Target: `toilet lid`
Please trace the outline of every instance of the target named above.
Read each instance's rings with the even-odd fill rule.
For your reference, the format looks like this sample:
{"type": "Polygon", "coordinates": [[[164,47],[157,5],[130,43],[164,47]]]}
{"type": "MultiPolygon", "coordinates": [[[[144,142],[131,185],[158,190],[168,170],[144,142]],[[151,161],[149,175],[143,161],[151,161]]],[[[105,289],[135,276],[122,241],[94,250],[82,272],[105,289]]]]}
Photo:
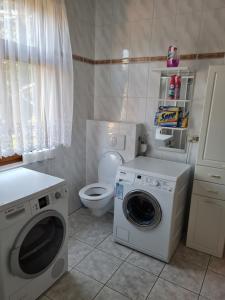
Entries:
{"type": "Polygon", "coordinates": [[[122,158],[120,154],[116,152],[113,152],[109,151],[111,152],[106,152],[101,158],[99,163],[98,172],[98,176],[99,182],[103,182],[105,183],[114,185],[117,169],[122,163],[123,162],[122,158]]]}

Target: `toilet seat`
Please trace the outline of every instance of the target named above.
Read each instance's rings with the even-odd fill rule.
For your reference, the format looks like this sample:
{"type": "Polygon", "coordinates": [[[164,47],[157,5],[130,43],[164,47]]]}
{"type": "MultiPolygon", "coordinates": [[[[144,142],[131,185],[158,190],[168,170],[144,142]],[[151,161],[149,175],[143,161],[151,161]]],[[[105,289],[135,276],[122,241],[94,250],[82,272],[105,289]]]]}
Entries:
{"type": "Polygon", "coordinates": [[[114,189],[112,185],[103,183],[95,183],[88,185],[83,188],[79,191],[79,196],[82,198],[84,198],[89,201],[100,201],[106,198],[106,197],[113,196],[114,192],[114,189]]]}

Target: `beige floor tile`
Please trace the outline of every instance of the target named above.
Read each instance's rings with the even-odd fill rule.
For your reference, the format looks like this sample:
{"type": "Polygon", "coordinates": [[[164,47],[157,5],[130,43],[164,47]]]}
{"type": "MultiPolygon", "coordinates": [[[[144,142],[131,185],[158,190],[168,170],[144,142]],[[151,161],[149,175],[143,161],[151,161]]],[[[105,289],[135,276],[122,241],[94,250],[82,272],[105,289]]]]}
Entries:
{"type": "Polygon", "coordinates": [[[111,235],[101,243],[97,248],[104,251],[105,252],[109,254],[117,257],[122,259],[126,259],[128,256],[132,251],[131,249],[117,243],[113,241],[113,236],[111,235]]]}
{"type": "Polygon", "coordinates": [[[177,259],[172,259],[171,263],[166,265],[161,274],[160,273],[160,277],[169,281],[176,284],[177,285],[187,289],[194,292],[199,293],[201,288],[205,273],[205,266],[204,268],[197,265],[198,264],[189,263],[185,261],[177,259]]]}
{"type": "Polygon", "coordinates": [[[208,265],[210,257],[210,255],[204,253],[187,247],[182,243],[181,243],[177,249],[175,254],[174,257],[176,259],[187,262],[188,263],[192,263],[197,265],[201,267],[205,267],[205,269],[208,265]]]}
{"type": "Polygon", "coordinates": [[[91,246],[96,246],[109,236],[112,232],[113,226],[113,216],[109,213],[101,217],[96,217],[90,214],[89,210],[85,209],[80,209],[72,215],[69,219],[69,237],[74,236],[73,237],[90,245],[91,246]]]}
{"type": "Polygon", "coordinates": [[[201,295],[202,295],[213,300],[220,300],[225,299],[225,277],[219,274],[215,273],[210,270],[208,270],[205,278],[203,286],[201,291],[201,295]]]}
{"type": "Polygon", "coordinates": [[[215,272],[225,276],[225,258],[221,258],[213,257],[213,256],[210,258],[209,269],[215,272]]]}
{"type": "Polygon", "coordinates": [[[80,263],[75,268],[87,275],[103,283],[106,283],[114,272],[116,271],[122,262],[123,261],[115,257],[109,255],[97,249],[92,252],[80,263]]]}
{"type": "Polygon", "coordinates": [[[52,300],[90,300],[94,298],[100,290],[101,289],[103,285],[73,269],[70,273],[68,273],[65,275],[60,279],[47,291],[46,295],[52,300]]]}
{"type": "Polygon", "coordinates": [[[128,300],[130,299],[113,290],[107,287],[104,287],[102,291],[99,293],[95,299],[96,300],[128,300]]]}
{"type": "Polygon", "coordinates": [[[143,254],[139,252],[133,251],[131,255],[128,257],[127,262],[128,262],[147,271],[152,273],[156,275],[159,275],[165,265],[166,264],[162,262],[147,255],[143,254]]]}
{"type": "Polygon", "coordinates": [[[155,282],[157,278],[157,277],[152,274],[149,273],[125,262],[116,272],[112,277],[107,284],[107,286],[112,288],[112,289],[117,291],[124,295],[133,300],[142,300],[146,299],[147,296],[155,282]]]}
{"type": "Polygon", "coordinates": [[[72,237],[72,238],[69,239],[68,248],[68,261],[69,267],[72,267],[77,264],[94,249],[86,244],[79,241],[72,237]]]}
{"type": "Polygon", "coordinates": [[[164,280],[159,278],[153,288],[147,300],[194,300],[198,300],[198,295],[184,289],[175,285],[164,280]]]}
{"type": "Polygon", "coordinates": [[[50,300],[50,298],[46,297],[48,296],[43,295],[36,300],[50,300]]]}

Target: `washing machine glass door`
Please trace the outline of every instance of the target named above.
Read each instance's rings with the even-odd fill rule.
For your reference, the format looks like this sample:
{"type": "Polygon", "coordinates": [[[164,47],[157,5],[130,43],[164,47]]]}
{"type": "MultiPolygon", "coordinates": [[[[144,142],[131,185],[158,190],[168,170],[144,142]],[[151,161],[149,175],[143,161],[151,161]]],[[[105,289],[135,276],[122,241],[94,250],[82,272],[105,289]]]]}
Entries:
{"type": "Polygon", "coordinates": [[[162,216],[162,212],[159,203],[155,197],[149,193],[146,192],[141,190],[135,190],[130,192],[124,197],[123,206],[123,210],[124,214],[128,221],[135,225],[139,227],[144,227],[150,229],[154,228],[160,223],[162,216]]]}
{"type": "Polygon", "coordinates": [[[13,248],[11,252],[10,259],[10,265],[12,273],[20,277],[25,278],[32,278],[38,276],[50,267],[57,255],[63,244],[65,238],[66,230],[66,224],[64,218],[58,212],[49,210],[44,212],[37,215],[29,222],[25,225],[20,233],[17,238],[13,248]]]}

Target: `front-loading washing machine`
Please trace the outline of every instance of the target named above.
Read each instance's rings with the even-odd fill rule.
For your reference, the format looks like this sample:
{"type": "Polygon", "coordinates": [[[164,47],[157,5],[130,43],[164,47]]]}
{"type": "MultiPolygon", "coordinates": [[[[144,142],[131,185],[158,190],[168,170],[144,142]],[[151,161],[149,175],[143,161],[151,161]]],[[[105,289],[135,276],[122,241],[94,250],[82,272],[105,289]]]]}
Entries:
{"type": "Polygon", "coordinates": [[[159,259],[168,263],[181,238],[182,233],[187,191],[189,181],[190,165],[146,157],[138,157],[135,159],[125,164],[118,168],[116,180],[116,192],[114,212],[114,218],[113,235],[114,241],[125,245],[159,259]]]}
{"type": "Polygon", "coordinates": [[[52,285],[68,268],[68,248],[67,244],[68,226],[68,212],[67,189],[64,180],[44,174],[23,168],[0,172],[0,300],[35,300],[52,285]]]}

